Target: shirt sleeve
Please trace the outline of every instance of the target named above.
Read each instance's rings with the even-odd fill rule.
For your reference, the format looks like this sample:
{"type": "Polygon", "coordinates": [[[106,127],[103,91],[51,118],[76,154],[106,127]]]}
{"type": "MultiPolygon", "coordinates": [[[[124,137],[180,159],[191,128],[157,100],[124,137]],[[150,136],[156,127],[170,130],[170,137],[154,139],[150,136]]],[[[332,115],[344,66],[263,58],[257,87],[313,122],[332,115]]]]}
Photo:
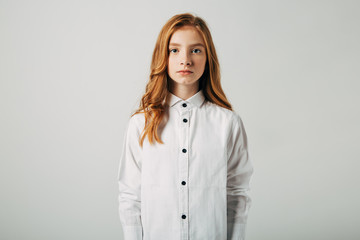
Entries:
{"type": "Polygon", "coordinates": [[[247,221],[248,213],[251,203],[251,199],[247,193],[250,189],[249,185],[250,179],[253,173],[253,167],[249,157],[247,136],[245,130],[244,125],[239,115],[236,114],[231,133],[228,142],[228,154],[227,177],[227,240],[245,240],[245,229],[247,221]]]}
{"type": "Polygon", "coordinates": [[[119,215],[123,230],[124,239],[129,240],[142,240],[142,236],[141,209],[141,150],[138,139],[139,139],[139,131],[134,122],[131,118],[126,129],[122,147],[122,151],[119,165],[118,178],[119,193],[118,197],[119,207],[119,215]]]}

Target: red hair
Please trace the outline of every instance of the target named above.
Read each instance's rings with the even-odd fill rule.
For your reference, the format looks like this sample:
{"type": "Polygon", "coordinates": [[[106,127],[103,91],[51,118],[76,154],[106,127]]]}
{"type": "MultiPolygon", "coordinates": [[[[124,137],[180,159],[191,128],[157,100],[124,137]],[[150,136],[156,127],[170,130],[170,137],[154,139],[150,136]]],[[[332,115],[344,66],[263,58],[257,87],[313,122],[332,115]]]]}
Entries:
{"type": "Polygon", "coordinates": [[[169,91],[168,84],[169,77],[167,73],[168,58],[169,54],[168,49],[169,42],[171,37],[174,32],[183,26],[193,26],[198,30],[204,41],[206,50],[207,58],[204,72],[199,81],[199,87],[203,92],[206,101],[209,101],[227,109],[232,110],[232,106],[228,101],[222,89],[220,79],[220,68],[215,48],[210,31],[205,21],[199,17],[193,15],[189,13],[175,15],[168,20],[159,33],[153,53],[152,57],[150,77],[146,87],[145,93],[142,97],[139,108],[131,116],[144,112],[145,120],[145,126],[139,140],[141,148],[146,135],[151,145],[154,143],[153,138],[159,143],[163,144],[163,142],[159,137],[158,132],[159,124],[163,121],[168,105],[167,99],[169,91]]]}

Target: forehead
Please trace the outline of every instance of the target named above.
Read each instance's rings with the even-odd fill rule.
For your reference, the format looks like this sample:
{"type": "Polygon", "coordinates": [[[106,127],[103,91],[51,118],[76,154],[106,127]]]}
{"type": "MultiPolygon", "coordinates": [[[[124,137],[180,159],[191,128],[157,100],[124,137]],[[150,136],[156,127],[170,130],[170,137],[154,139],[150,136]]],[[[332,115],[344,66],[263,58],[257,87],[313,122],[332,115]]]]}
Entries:
{"type": "Polygon", "coordinates": [[[190,43],[188,44],[196,43],[200,43],[204,44],[203,38],[202,37],[197,29],[193,26],[182,26],[173,33],[170,39],[170,44],[173,43],[181,44],[190,43]]]}

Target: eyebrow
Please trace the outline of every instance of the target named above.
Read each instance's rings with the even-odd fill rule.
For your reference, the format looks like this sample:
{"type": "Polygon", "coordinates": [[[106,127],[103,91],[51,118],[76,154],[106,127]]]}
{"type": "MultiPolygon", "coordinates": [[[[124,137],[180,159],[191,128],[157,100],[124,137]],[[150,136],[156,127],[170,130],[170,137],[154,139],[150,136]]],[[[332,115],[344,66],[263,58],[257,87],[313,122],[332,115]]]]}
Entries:
{"type": "MultiPolygon", "coordinates": [[[[205,48],[205,46],[201,43],[196,43],[194,44],[193,44],[188,45],[192,47],[195,46],[201,46],[205,48]]],[[[171,45],[174,46],[181,46],[181,44],[177,43],[170,43],[169,46],[171,45]]]]}

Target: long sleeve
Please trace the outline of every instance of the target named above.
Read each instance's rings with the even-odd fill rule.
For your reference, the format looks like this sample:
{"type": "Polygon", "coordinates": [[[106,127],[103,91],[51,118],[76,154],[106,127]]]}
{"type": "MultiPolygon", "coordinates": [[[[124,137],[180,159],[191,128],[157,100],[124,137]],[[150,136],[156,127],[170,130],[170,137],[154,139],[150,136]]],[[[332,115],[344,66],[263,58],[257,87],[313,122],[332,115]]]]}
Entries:
{"type": "Polygon", "coordinates": [[[130,120],[126,129],[123,143],[121,156],[119,166],[118,179],[119,193],[118,197],[119,205],[119,215],[123,230],[125,240],[142,240],[142,236],[141,209],[141,149],[138,142],[139,136],[139,132],[133,119],[130,120]]]}
{"type": "Polygon", "coordinates": [[[250,190],[249,183],[254,170],[249,156],[248,147],[248,142],[247,137],[243,123],[239,115],[236,114],[234,124],[228,142],[228,155],[227,178],[227,240],[244,240],[248,213],[251,203],[251,199],[247,193],[248,190],[250,190]]]}

